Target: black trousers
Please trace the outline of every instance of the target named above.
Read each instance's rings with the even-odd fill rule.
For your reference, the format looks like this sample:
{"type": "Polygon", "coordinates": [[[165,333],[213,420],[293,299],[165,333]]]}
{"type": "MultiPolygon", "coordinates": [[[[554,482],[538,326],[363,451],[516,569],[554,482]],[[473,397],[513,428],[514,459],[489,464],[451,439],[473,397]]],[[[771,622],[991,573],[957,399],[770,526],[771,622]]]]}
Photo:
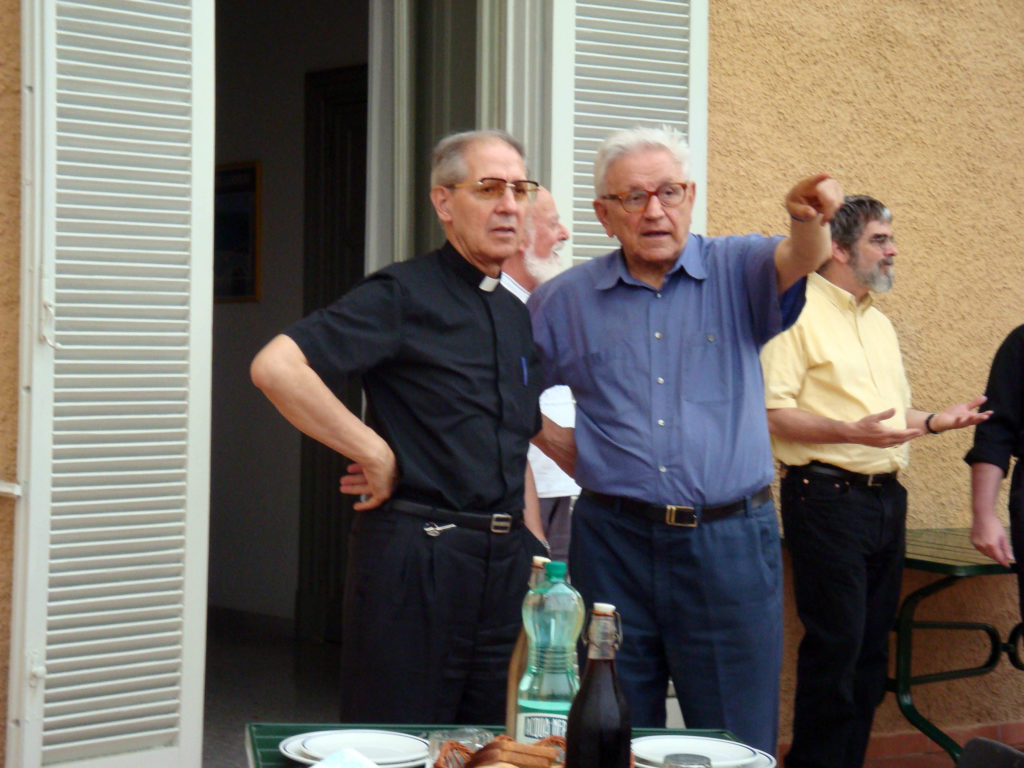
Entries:
{"type": "Polygon", "coordinates": [[[905,546],[906,490],[895,480],[873,488],[843,480],[791,470],[781,482],[781,508],[786,544],[791,554],[796,608],[806,631],[798,652],[792,745],[784,763],[789,768],[861,768],[875,711],[886,690],[889,633],[899,604],[905,546]]]}
{"type": "Polygon", "coordinates": [[[341,721],[367,723],[504,724],[508,663],[522,623],[521,612],[533,556],[546,553],[542,545],[523,525],[504,535],[461,528],[449,528],[432,537],[425,532],[426,520],[385,509],[357,513],[350,534],[343,616],[343,640],[341,656],[341,721]]]}

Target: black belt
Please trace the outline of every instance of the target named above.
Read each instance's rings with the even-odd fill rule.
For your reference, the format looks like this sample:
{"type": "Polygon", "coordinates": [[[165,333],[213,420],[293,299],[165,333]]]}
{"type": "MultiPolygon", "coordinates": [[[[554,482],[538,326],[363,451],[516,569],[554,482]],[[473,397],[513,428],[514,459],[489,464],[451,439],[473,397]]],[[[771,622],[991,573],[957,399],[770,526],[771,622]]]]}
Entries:
{"type": "Polygon", "coordinates": [[[759,506],[772,499],[770,486],[765,486],[747,498],[720,505],[693,507],[677,505],[657,505],[627,497],[614,496],[585,489],[581,493],[609,506],[618,504],[621,509],[655,522],[663,522],[668,525],[686,527],[696,527],[699,522],[708,522],[729,517],[742,512],[746,509],[748,498],[751,506],[759,506]]]}
{"type": "Polygon", "coordinates": [[[521,512],[513,514],[507,513],[474,513],[449,510],[428,505],[394,498],[385,504],[394,511],[419,517],[435,523],[440,522],[454,524],[460,527],[499,534],[506,534],[523,524],[523,517],[521,512]]]}
{"type": "Polygon", "coordinates": [[[783,465],[788,473],[817,475],[832,478],[838,478],[854,484],[876,487],[897,479],[898,471],[884,473],[864,474],[851,471],[829,464],[813,461],[806,465],[783,465]]]}

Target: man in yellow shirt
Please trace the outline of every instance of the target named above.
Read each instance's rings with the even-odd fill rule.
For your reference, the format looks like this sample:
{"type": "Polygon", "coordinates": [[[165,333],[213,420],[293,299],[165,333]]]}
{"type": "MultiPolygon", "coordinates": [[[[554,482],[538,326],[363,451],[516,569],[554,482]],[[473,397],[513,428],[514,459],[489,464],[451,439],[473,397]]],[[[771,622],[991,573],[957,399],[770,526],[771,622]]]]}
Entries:
{"type": "Polygon", "coordinates": [[[769,424],[775,456],[781,463],[781,509],[786,543],[791,555],[796,606],[806,632],[799,648],[792,745],[785,759],[786,768],[859,768],[863,763],[874,712],[885,693],[889,629],[899,603],[905,540],[906,492],[896,477],[907,466],[911,438],[972,425],[986,419],[991,412],[977,412],[984,396],[934,413],[913,408],[896,335],[891,323],[873,304],[871,294],[891,289],[896,248],[890,211],[880,202],[867,196],[847,197],[832,222],[832,258],[807,279],[806,305],[795,325],[766,344],[762,353],[769,424]]]}

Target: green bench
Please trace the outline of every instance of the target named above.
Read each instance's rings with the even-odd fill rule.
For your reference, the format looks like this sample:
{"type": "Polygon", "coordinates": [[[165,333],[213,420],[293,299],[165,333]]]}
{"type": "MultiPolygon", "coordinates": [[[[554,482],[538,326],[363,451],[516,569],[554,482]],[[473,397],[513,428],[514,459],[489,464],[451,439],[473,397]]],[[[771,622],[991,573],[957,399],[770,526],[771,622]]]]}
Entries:
{"type": "Polygon", "coordinates": [[[1004,652],[1015,668],[1024,669],[1017,647],[1024,625],[1018,623],[1004,643],[995,627],[983,622],[937,621],[915,621],[915,612],[922,601],[952,586],[963,579],[986,575],[1007,575],[1015,572],[984,556],[970,544],[968,528],[907,530],[905,568],[939,574],[944,577],[912,592],[903,599],[894,627],[897,637],[895,677],[888,680],[888,689],[895,692],[899,709],[908,721],[945,750],[956,763],[961,751],[960,745],[919,712],[913,702],[913,686],[987,674],[993,670],[1004,652]],[[989,656],[982,665],[914,676],[912,668],[913,633],[918,629],[981,632],[989,639],[989,656]]]}

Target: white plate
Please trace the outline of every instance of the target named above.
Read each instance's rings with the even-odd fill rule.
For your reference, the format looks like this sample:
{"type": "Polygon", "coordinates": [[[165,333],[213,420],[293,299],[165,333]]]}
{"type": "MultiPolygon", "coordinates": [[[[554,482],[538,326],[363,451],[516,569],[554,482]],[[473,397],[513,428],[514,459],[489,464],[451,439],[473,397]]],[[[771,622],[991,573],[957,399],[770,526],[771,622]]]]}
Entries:
{"type": "Polygon", "coordinates": [[[754,761],[744,768],[776,768],[777,763],[775,758],[771,755],[760,750],[755,750],[757,756],[754,761]]]}
{"type": "Polygon", "coordinates": [[[301,743],[301,750],[309,757],[321,759],[332,753],[347,747],[355,749],[379,765],[399,768],[400,765],[426,761],[428,757],[428,743],[423,739],[410,735],[391,731],[345,729],[339,730],[306,734],[301,743]]]}
{"type": "MultiPolygon", "coordinates": [[[[287,738],[279,744],[279,751],[287,758],[306,765],[313,765],[320,761],[312,758],[302,751],[302,741],[315,735],[333,734],[338,731],[323,731],[298,734],[287,738]]],[[[402,763],[387,764],[389,768],[425,768],[428,758],[425,754],[422,758],[418,758],[402,763]]]]}
{"type": "Polygon", "coordinates": [[[642,762],[648,765],[661,766],[666,755],[676,753],[688,753],[704,755],[711,759],[712,768],[754,768],[759,762],[759,751],[738,742],[708,737],[667,734],[634,738],[632,742],[632,748],[638,763],[642,762]]]}
{"type": "MultiPolygon", "coordinates": [[[[773,756],[760,750],[755,750],[757,756],[748,764],[743,768],[776,768],[777,762],[773,756]]],[[[649,763],[641,759],[637,759],[636,764],[642,768],[661,768],[663,763],[649,763]]]]}
{"type": "Polygon", "coordinates": [[[279,751],[286,757],[292,760],[308,765],[312,765],[319,761],[310,758],[301,751],[301,741],[311,735],[307,733],[292,736],[285,739],[279,744],[279,751]]]}

